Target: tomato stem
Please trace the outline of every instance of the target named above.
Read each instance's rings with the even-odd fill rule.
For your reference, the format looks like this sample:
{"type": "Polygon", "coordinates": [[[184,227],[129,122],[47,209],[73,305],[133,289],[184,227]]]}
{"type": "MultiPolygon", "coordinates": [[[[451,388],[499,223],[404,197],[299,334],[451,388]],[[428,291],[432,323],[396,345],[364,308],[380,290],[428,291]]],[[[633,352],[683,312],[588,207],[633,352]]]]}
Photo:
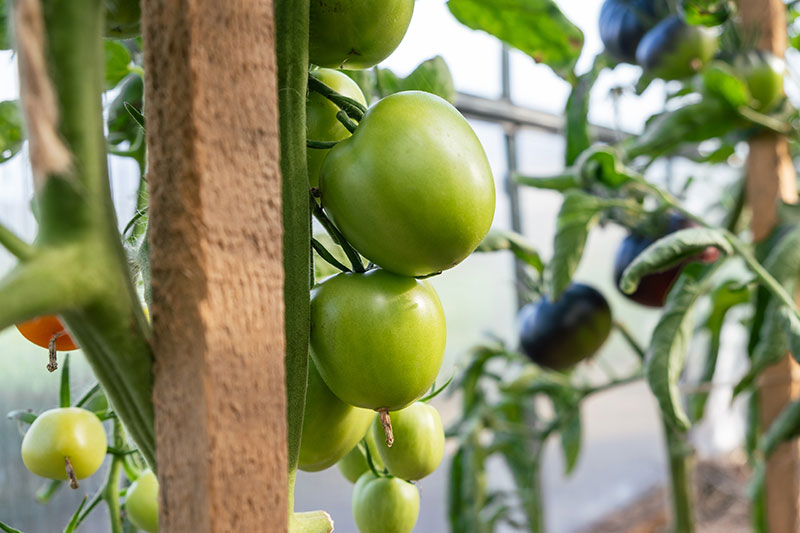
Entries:
{"type": "Polygon", "coordinates": [[[336,117],[339,121],[350,133],[354,133],[356,131],[358,124],[348,117],[345,111],[341,110],[337,112],[336,117]]]}
{"type": "Polygon", "coordinates": [[[0,243],[4,248],[21,261],[26,261],[32,258],[36,252],[34,247],[24,241],[8,228],[2,224],[0,224],[0,243]]]}
{"type": "Polygon", "coordinates": [[[379,419],[383,428],[385,435],[385,440],[387,447],[392,447],[394,442],[394,438],[390,415],[388,409],[383,408],[377,410],[379,419]]]}
{"type": "Polygon", "coordinates": [[[327,262],[331,265],[343,272],[351,272],[351,270],[338,261],[317,239],[313,238],[312,237],[311,241],[313,249],[327,262]]]}
{"type": "Polygon", "coordinates": [[[363,273],[366,271],[361,260],[360,255],[345,238],[328,217],[320,206],[311,195],[311,206],[313,215],[321,224],[334,241],[341,246],[351,263],[353,271],[359,273],[363,273]]]}
{"type": "Polygon", "coordinates": [[[339,93],[311,74],[308,78],[308,86],[309,90],[320,94],[335,104],[350,117],[356,121],[360,121],[367,110],[365,106],[359,102],[353,99],[339,93]]]}
{"type": "Polygon", "coordinates": [[[328,149],[332,148],[337,145],[339,141],[325,141],[307,140],[306,143],[307,148],[318,149],[328,149]]]}

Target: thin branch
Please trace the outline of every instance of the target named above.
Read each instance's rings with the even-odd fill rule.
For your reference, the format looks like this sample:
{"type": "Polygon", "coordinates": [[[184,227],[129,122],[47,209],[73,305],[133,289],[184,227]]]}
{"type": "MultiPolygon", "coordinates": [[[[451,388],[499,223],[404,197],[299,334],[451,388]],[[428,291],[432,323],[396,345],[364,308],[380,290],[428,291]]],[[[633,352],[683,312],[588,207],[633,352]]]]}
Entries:
{"type": "Polygon", "coordinates": [[[34,247],[20,239],[17,235],[4,225],[0,224],[0,244],[21,261],[28,261],[34,256],[36,251],[34,247]]]}
{"type": "Polygon", "coordinates": [[[309,90],[320,94],[335,104],[350,117],[358,121],[360,121],[367,110],[365,106],[359,102],[353,99],[343,95],[337,92],[323,82],[312,75],[309,75],[308,82],[309,90]]]}

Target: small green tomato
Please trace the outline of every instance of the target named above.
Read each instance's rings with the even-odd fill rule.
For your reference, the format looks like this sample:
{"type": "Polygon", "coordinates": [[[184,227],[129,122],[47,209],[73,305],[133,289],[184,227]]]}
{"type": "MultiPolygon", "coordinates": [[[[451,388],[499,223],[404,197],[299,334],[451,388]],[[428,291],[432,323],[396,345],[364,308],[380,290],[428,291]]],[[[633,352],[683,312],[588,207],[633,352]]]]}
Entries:
{"type": "Polygon", "coordinates": [[[58,480],[67,480],[66,459],[69,459],[77,479],[83,479],[92,475],[99,469],[105,457],[107,449],[107,437],[102,423],[94,413],[77,407],[50,409],[38,416],[24,436],[21,448],[21,454],[24,464],[32,473],[47,478],[58,480]]]}
{"type": "Polygon", "coordinates": [[[154,473],[150,469],[146,470],[131,484],[126,493],[125,508],[127,515],[133,525],[142,530],[152,533],[157,533],[158,529],[158,496],[159,486],[158,481],[154,473]]]}
{"type": "Polygon", "coordinates": [[[393,447],[388,447],[382,437],[385,431],[377,418],[372,426],[372,434],[377,444],[378,453],[391,474],[406,480],[418,480],[432,473],[441,463],[444,453],[445,435],[440,415],[434,407],[422,402],[417,402],[404,409],[390,413],[394,437],[393,447]]]}
{"type": "Polygon", "coordinates": [[[417,521],[420,503],[419,492],[415,485],[396,477],[377,477],[370,471],[363,474],[358,480],[353,490],[352,509],[356,524],[361,533],[411,533],[417,521]]]}
{"type": "MultiPolygon", "coordinates": [[[[369,470],[366,456],[358,444],[336,464],[340,471],[345,478],[352,483],[356,483],[360,476],[369,470]]],[[[364,441],[369,450],[374,466],[379,470],[383,470],[385,466],[378,452],[377,444],[373,435],[373,433],[370,428],[364,436],[364,441]]],[[[383,438],[383,433],[380,437],[383,438]]]]}

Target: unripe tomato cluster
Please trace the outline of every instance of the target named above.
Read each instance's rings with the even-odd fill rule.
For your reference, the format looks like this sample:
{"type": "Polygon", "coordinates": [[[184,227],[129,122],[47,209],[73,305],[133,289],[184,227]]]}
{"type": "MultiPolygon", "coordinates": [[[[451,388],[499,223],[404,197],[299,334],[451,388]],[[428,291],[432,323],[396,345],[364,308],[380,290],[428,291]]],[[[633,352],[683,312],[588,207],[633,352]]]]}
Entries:
{"type": "MultiPolygon", "coordinates": [[[[338,105],[321,93],[310,91],[307,100],[307,138],[323,148],[308,148],[309,185],[325,215],[357,253],[371,263],[365,272],[361,264],[323,280],[311,292],[310,367],[299,464],[302,470],[322,470],[337,462],[344,476],[354,483],[353,513],[360,532],[407,533],[414,529],[419,509],[419,493],[413,482],[433,473],[444,456],[444,431],[438,411],[419,400],[431,387],[442,366],[446,337],[445,315],[434,287],[423,278],[456,266],[476,248],[491,227],[495,203],[494,181],[484,150],[469,124],[451,104],[435,95],[418,91],[401,92],[382,99],[366,111],[355,126],[342,119],[338,105]]],[[[362,90],[343,72],[326,67],[369,68],[389,55],[401,41],[411,19],[413,0],[327,2],[312,0],[309,51],[313,77],[336,92],[366,106],[362,90]]]]}

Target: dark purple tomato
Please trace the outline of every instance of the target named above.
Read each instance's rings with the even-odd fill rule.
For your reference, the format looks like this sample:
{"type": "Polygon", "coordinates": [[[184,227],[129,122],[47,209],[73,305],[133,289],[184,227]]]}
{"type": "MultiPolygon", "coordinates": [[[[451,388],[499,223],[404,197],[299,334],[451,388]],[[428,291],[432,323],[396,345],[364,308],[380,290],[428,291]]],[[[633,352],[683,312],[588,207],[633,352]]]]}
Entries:
{"type": "Polygon", "coordinates": [[[608,303],[601,293],[588,285],[573,283],[565,290],[557,301],[553,302],[546,298],[527,305],[520,312],[520,345],[522,350],[532,361],[540,366],[556,370],[566,370],[597,352],[610,334],[612,323],[612,314],[608,303]]]}
{"type": "MultiPolygon", "coordinates": [[[[642,277],[635,292],[631,294],[622,293],[630,299],[642,305],[652,307],[662,307],[672,286],[687,263],[698,260],[705,263],[710,263],[718,259],[719,253],[716,248],[709,247],[699,255],[663,271],[646,275],[642,277]]],[[[673,214],[664,220],[661,227],[648,234],[635,230],[623,240],[617,252],[614,267],[614,279],[617,287],[619,288],[623,272],[636,257],[659,238],[679,230],[697,226],[693,222],[679,215],[673,214]]]]}
{"type": "Polygon", "coordinates": [[[715,32],[702,26],[688,25],[680,16],[674,15],[663,20],[647,32],[641,40],[636,51],[636,61],[649,75],[667,80],[675,80],[689,77],[701,69],[713,58],[718,49],[718,41],[715,32]]]}
{"type": "Polygon", "coordinates": [[[646,32],[656,24],[663,14],[667,13],[667,7],[662,0],[606,0],[601,9],[599,20],[600,37],[608,53],[616,59],[630,63],[635,63],[637,46],[646,32]]]}

